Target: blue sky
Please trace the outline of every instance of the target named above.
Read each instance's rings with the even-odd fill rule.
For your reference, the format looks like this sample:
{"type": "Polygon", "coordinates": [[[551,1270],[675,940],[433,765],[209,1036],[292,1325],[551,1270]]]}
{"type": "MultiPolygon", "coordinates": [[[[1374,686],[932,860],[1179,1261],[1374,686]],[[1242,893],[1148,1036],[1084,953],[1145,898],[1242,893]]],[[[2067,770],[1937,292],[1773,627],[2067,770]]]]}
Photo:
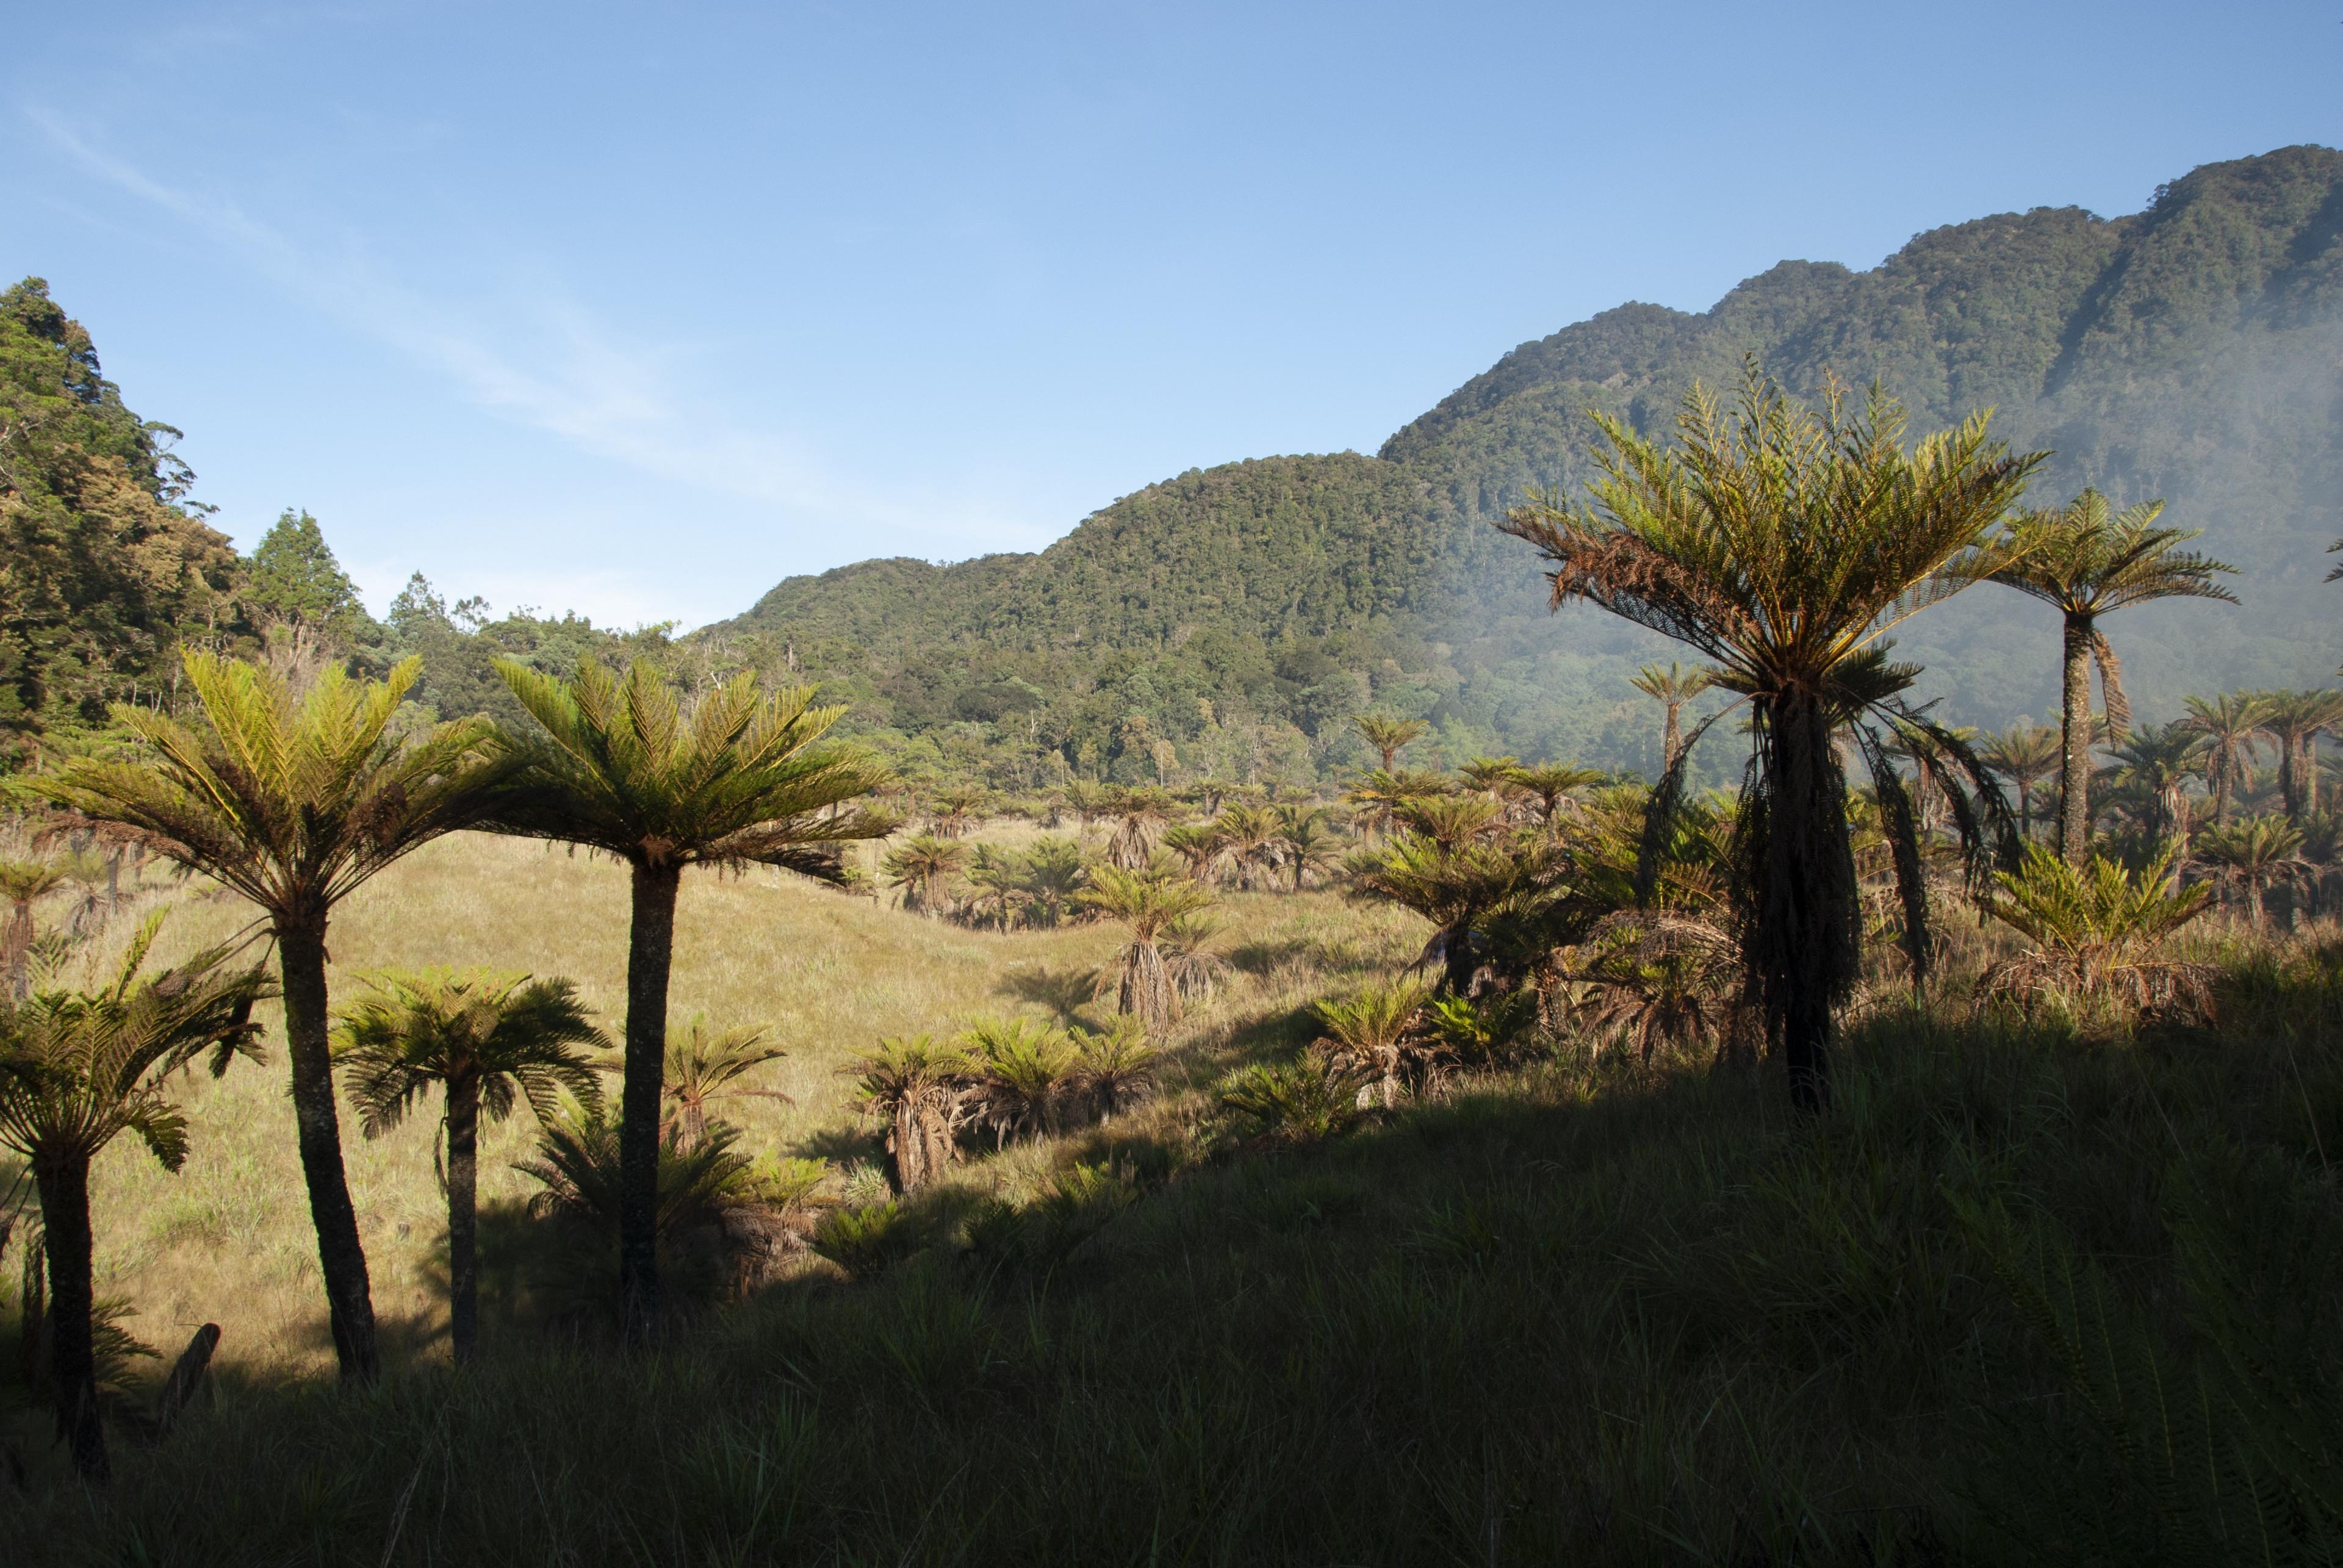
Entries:
{"type": "Polygon", "coordinates": [[[1262,454],[1373,447],[1510,347],[1632,297],[1695,309],[1784,256],[1874,265],[1917,231],[1996,211],[2070,203],[2114,215],[2196,165],[2343,135],[2343,10],[2297,5],[1601,5],[180,4],[54,6],[12,20],[0,76],[0,273],[45,276],[138,412],[176,425],[217,522],[247,548],[282,507],[307,507],[378,609],[412,569],[458,594],[615,619],[703,621],[741,610],[780,577],[882,554],[946,559],[1042,546],[1117,497],[1183,469],[1262,454]]]}

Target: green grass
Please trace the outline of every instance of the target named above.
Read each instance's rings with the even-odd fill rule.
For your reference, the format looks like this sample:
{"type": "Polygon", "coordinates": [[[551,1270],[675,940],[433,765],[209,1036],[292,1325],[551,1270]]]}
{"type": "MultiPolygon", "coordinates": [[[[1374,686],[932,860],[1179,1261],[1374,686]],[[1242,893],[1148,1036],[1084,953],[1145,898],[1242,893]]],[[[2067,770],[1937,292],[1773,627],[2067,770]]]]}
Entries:
{"type": "MultiPolygon", "coordinates": [[[[89,1499],[43,1449],[27,1493],[0,1495],[8,1559],[70,1563],[1836,1563],[2259,1561],[2268,1540],[2315,1544],[2338,1521],[2335,1335],[2343,1254],[2330,1154],[2343,1157],[2343,993],[2333,948],[2230,941],[2222,1030],[2115,1038],[1972,1025],[1957,990],[1926,1013],[1890,1002],[1860,1028],[1828,1114],[1795,1121],[1775,1077],[1567,1056],[1375,1121],[1343,1141],[1283,1154],[1235,1143],[1209,1117],[1203,1086],[1228,1066],[1299,1044],[1301,1004],[1413,956],[1410,925],[1321,898],[1258,900],[1232,909],[1237,982],[1182,1038],[1182,1066],[1146,1113],[983,1162],[909,1214],[933,1240],[910,1260],[850,1285],[818,1265],[692,1327],[642,1362],[509,1319],[482,1368],[460,1377],[439,1364],[422,1284],[400,1369],[370,1393],[332,1388],[290,1258],[307,1242],[283,1181],[216,1167],[151,1180],[109,1167],[98,1219],[116,1284],[148,1280],[147,1337],[174,1290],[203,1301],[202,1257],[252,1249],[214,1279],[285,1278],[271,1352],[229,1337],[218,1402],[158,1450],[124,1449],[111,1494],[89,1499]],[[1077,1161],[1123,1171],[1136,1199],[1043,1224],[1077,1161]],[[1016,1247],[978,1201],[988,1191],[1033,1211],[1016,1247]]],[[[688,888],[677,994],[731,1018],[789,1018],[800,1101],[757,1128],[781,1143],[839,1126],[830,1064],[881,1028],[921,1027],[981,1002],[1021,965],[1095,962],[1106,932],[986,938],[754,880],[688,888]],[[793,961],[818,966],[812,935],[854,949],[869,990],[764,991],[740,930],[776,930],[793,961]]],[[[381,962],[401,933],[471,927],[499,953],[547,940],[497,917],[537,859],[478,866],[454,848],[402,873],[336,942],[345,963],[381,962]]],[[[377,1251],[377,1276],[426,1268],[435,1232],[427,1141],[397,1150],[353,1144],[367,1212],[411,1212],[409,1246],[377,1251]]],[[[611,870],[556,858],[578,946],[543,953],[607,998],[620,931],[597,931],[611,870]]],[[[234,1120],[283,1108],[273,1074],[206,1091],[196,1131],[289,1172],[289,1156],[234,1120]]]]}

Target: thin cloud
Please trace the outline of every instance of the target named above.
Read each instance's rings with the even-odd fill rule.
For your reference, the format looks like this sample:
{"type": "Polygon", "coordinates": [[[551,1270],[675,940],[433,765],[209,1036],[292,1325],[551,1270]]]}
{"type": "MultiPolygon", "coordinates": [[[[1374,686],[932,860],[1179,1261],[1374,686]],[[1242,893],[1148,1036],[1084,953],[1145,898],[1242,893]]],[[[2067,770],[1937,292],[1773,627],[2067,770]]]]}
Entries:
{"type": "Polygon", "coordinates": [[[675,391],[669,357],[630,347],[604,329],[588,311],[548,289],[507,319],[501,335],[477,322],[451,329],[462,312],[401,282],[356,248],[332,255],[305,248],[226,198],[193,196],[90,144],[52,113],[29,107],[26,114],[58,146],[96,177],[173,217],[322,313],[445,375],[468,401],[599,456],[694,488],[763,502],[831,522],[851,522],[883,530],[907,543],[949,544],[963,554],[974,539],[996,548],[1037,548],[1053,533],[956,497],[941,506],[925,498],[877,495],[835,478],[790,436],[740,429],[675,391]],[[518,336],[516,323],[534,340],[526,347],[498,339],[518,336]]]}

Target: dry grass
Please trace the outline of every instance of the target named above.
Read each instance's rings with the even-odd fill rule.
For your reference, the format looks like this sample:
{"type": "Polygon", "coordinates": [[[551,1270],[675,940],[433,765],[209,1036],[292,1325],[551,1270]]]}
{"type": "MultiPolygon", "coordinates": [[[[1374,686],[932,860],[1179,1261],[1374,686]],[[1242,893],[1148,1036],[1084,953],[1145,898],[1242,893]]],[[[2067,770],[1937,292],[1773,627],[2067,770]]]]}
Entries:
{"type": "MultiPolygon", "coordinates": [[[[1012,935],[967,930],[767,871],[689,877],[679,907],[671,999],[676,1020],[704,1010],[717,1025],[762,1025],[791,1052],[755,1081],[791,1099],[728,1101],[720,1113],[745,1126],[749,1151],[834,1151],[858,1132],[839,1069],[883,1035],[952,1030],[976,1013],[1053,1015],[1045,995],[1105,960],[1117,943],[1113,928],[1091,925],[1012,935]]],[[[100,1290],[135,1305],[134,1332],[168,1349],[206,1320],[223,1325],[222,1365],[274,1374],[328,1369],[317,1269],[280,1053],[268,1064],[186,1081],[194,1148],[183,1171],[172,1176],[126,1140],[106,1153],[95,1175],[100,1290]]],[[[338,998],[371,968],[474,963],[571,978],[614,1036],[622,1018],[628,887],[622,866],[533,844],[468,834],[427,846],[342,905],[331,929],[332,981],[338,998]]],[[[1178,1117],[1252,1029],[1300,1008],[1345,974],[1405,961],[1422,938],[1412,917],[1312,894],[1231,896],[1221,940],[1240,960],[1220,999],[1189,1019],[1157,1118],[1178,1117]]],[[[435,1118],[426,1114],[377,1141],[362,1139],[346,1112],[344,1146],[372,1270],[376,1306],[392,1362],[442,1353],[444,1208],[434,1169],[435,1118]]],[[[250,917],[240,901],[185,889],[143,896],[176,903],[167,946],[181,950],[232,933],[250,917]]],[[[482,1204],[525,1201],[536,1185],[512,1170],[534,1131],[526,1111],[483,1139],[482,1204]]],[[[968,1172],[976,1184],[1021,1183],[1039,1155],[1018,1150],[968,1172]]]]}

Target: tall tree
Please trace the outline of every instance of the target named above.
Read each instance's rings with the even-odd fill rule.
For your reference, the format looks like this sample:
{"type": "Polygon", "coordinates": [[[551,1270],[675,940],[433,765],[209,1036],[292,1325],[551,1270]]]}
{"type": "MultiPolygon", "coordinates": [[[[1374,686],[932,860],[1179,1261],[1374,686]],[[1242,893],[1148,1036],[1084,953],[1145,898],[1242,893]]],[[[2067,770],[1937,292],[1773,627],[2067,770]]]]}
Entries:
{"type": "Polygon", "coordinates": [[[326,541],[319,522],[307,511],[287,508],[269,528],[248,560],[249,582],[245,597],[262,620],[305,629],[347,648],[373,626],[354,586],[326,541]]]}
{"type": "Polygon", "coordinates": [[[2264,697],[2252,693],[2224,693],[2209,700],[2193,695],[2184,699],[2187,712],[2177,724],[2197,738],[2201,770],[2214,799],[2214,826],[2226,826],[2232,798],[2254,787],[2255,765],[2260,746],[2272,738],[2265,726],[2269,712],[2264,697]]]}
{"type": "Polygon", "coordinates": [[[103,371],[90,335],[53,300],[43,279],[27,278],[0,292],[0,767],[53,727],[103,723],[108,700],[150,692],[171,679],[176,642],[186,634],[232,630],[241,568],[228,540],[200,520],[206,508],[187,499],[195,475],[170,450],[179,432],[131,412],[103,371]]]}
{"type": "Polygon", "coordinates": [[[894,820],[872,809],[847,808],[885,780],[882,769],[860,754],[819,744],[845,709],[813,707],[809,687],[764,692],[752,674],[713,688],[688,706],[650,664],[638,661],[622,678],[590,661],[567,680],[503,659],[497,669],[544,735],[518,743],[521,769],[490,824],[502,832],[587,845],[628,865],[632,892],[620,1119],[620,1285],[622,1319],[629,1343],[645,1346],[658,1331],[657,1205],[669,990],[677,900],[685,869],[768,864],[834,883],[842,879],[840,845],[890,833],[894,820]]]}
{"type": "MultiPolygon", "coordinates": [[[[1715,665],[1718,685],[1749,700],[1755,749],[1735,834],[1745,964],[1798,1107],[1825,1103],[1835,1013],[1860,973],[1861,907],[1847,819],[1847,785],[1833,734],[1853,725],[1900,830],[1896,863],[1917,972],[1927,951],[1908,806],[1895,771],[1861,720],[1873,714],[1926,729],[1898,699],[1920,672],[1887,659],[1888,629],[2014,558],[1996,534],[2041,457],[2011,455],[1989,439],[1986,415],[1905,447],[1903,410],[1875,387],[1861,414],[1848,415],[1834,383],[1819,413],[1795,403],[1751,367],[1732,416],[1697,387],[1678,416],[1679,447],[1667,447],[1603,415],[1596,418],[1607,445],[1587,503],[1555,497],[1516,509],[1503,526],[1551,560],[1554,606],[1582,598],[1688,644],[1715,665]]],[[[1677,779],[1672,774],[1654,793],[1654,812],[1664,814],[1677,779]]],[[[1978,764],[1971,778],[1989,802],[1998,795],[1978,764]]]]}
{"type": "Polygon", "coordinates": [[[94,1334],[94,1241],[88,1176],[94,1159],[122,1132],[134,1132],[166,1169],[176,1171],[187,1152],[186,1121],[167,1097],[166,1080],[207,1049],[216,1077],[235,1055],[252,1052],[254,1003],[268,990],[260,970],[229,968],[216,949],[150,980],[138,977],[161,920],[159,913],[143,924],[112,984],[96,993],[48,990],[0,1003],[0,1143],[30,1161],[41,1206],[49,1287],[50,1356],[59,1432],[84,1477],[103,1482],[111,1473],[97,1401],[94,1334]]]}
{"type": "Polygon", "coordinates": [[[480,719],[447,723],[402,738],[392,722],[421,668],[419,659],[402,660],[382,682],[355,680],[330,665],[306,692],[296,692],[273,671],[191,649],[183,655],[186,677],[198,701],[196,722],[186,724],[151,709],[117,705],[113,715],[145,744],[134,760],[76,758],[35,788],[95,819],[126,824],[153,835],[156,852],[213,879],[261,909],[280,958],[297,1134],[342,1377],[371,1382],[379,1366],[367,1262],[345,1172],[330,1052],[326,937],[335,904],[421,843],[476,822],[513,763],[492,726],[480,719]]]}
{"type": "Polygon", "coordinates": [[[1382,772],[1388,774],[1393,772],[1398,753],[1426,732],[1428,727],[1423,720],[1400,719],[1394,716],[1371,713],[1355,717],[1353,723],[1363,739],[1380,753],[1382,772]]]}
{"type": "Polygon", "coordinates": [[[443,1090],[449,1246],[450,1339],[453,1359],[460,1364],[473,1360],[478,1340],[477,1177],[480,1120],[503,1121],[524,1097],[542,1120],[567,1092],[591,1108],[600,1103],[593,1061],[578,1048],[607,1045],[568,980],[427,969],[417,972],[391,971],[370,977],[372,991],[342,1012],[336,1050],[366,1137],[377,1137],[399,1124],[408,1109],[435,1085],[443,1090]]]}
{"type": "Polygon", "coordinates": [[[2013,726],[1992,737],[1978,750],[1978,755],[1991,769],[2010,782],[2017,791],[2021,833],[2030,840],[2032,834],[2031,796],[2035,788],[2061,770],[2064,756],[2059,730],[2049,726],[2013,726]]]}
{"type": "Polygon", "coordinates": [[[1699,669],[1687,670],[1673,659],[1664,668],[1655,664],[1644,665],[1630,681],[1631,686],[1662,704],[1664,711],[1663,771],[1674,771],[1682,749],[1681,710],[1712,685],[1715,678],[1709,671],[1699,669]]]}
{"type": "Polygon", "coordinates": [[[2089,699],[2089,674],[2097,664],[2110,737],[2120,742],[2130,720],[2117,661],[2097,622],[2105,615],[2145,602],[2175,598],[2215,598],[2237,603],[2235,595],[2214,580],[2214,574],[2234,572],[2232,567],[2181,548],[2202,531],[2154,527],[2164,505],[2157,499],[2115,512],[2103,494],[2087,488],[2066,507],[2028,512],[2018,520],[2026,548],[1994,574],[1995,580],[2050,604],[2063,618],[2062,750],[2059,843],[2068,863],[2081,868],[2087,854],[2090,818],[2088,799],[2094,732],[2089,699]]]}

